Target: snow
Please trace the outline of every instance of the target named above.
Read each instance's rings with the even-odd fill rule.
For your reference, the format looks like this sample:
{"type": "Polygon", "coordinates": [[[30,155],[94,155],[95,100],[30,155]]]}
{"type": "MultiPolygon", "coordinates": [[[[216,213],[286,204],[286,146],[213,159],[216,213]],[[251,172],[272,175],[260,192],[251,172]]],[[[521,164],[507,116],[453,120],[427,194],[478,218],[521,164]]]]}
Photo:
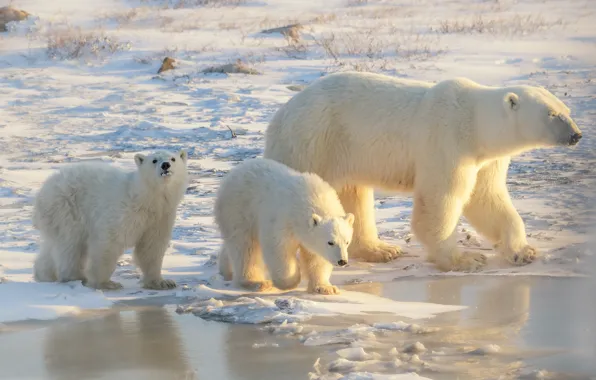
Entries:
{"type": "MultiPolygon", "coordinates": [[[[588,240],[592,227],[595,144],[596,97],[595,2],[586,0],[450,1],[311,1],[279,0],[243,1],[220,0],[220,6],[198,6],[199,1],[155,0],[100,0],[91,7],[86,2],[19,0],[12,5],[33,14],[27,21],[9,24],[9,32],[0,33],[0,301],[0,322],[55,318],[108,307],[120,301],[163,296],[174,297],[184,310],[206,318],[238,323],[285,323],[277,333],[301,335],[303,322],[317,316],[364,316],[380,312],[403,318],[424,319],[461,308],[456,306],[392,301],[386,297],[344,290],[340,296],[312,296],[305,293],[305,284],[293,291],[256,294],[237,289],[217,276],[214,259],[221,242],[212,214],[215,192],[222,177],[236,162],[263,154],[265,127],[275,111],[302,87],[331,71],[357,69],[431,81],[464,76],[488,85],[532,84],[545,86],[569,105],[575,120],[585,134],[577,148],[540,150],[522,155],[512,162],[508,183],[515,204],[526,223],[529,241],[543,253],[539,261],[524,267],[511,267],[462,219],[457,236],[465,250],[482,251],[490,258],[488,267],[474,276],[586,276],[594,269],[585,263],[595,255],[588,240]],[[39,247],[39,234],[31,225],[32,201],[41,184],[54,170],[73,162],[99,159],[133,171],[133,154],[160,148],[189,150],[190,184],[177,218],[172,240],[164,261],[163,276],[177,281],[180,286],[172,291],[151,291],[140,288],[138,270],[132,265],[129,251],[122,258],[113,279],[124,284],[124,290],[106,292],[89,290],[76,282],[64,284],[39,284],[32,281],[32,264],[39,247]],[[201,73],[205,68],[238,60],[259,71],[260,75],[201,73]],[[304,25],[298,40],[259,31],[298,22],[304,25]],[[157,71],[165,55],[177,60],[177,68],[157,75],[157,71]]],[[[458,276],[462,273],[441,273],[424,260],[424,251],[410,232],[412,197],[378,192],[376,202],[378,227],[382,238],[401,245],[408,254],[388,264],[353,263],[334,272],[332,282],[337,285],[382,282],[409,277],[458,276]]],[[[304,344],[320,345],[368,338],[382,330],[422,333],[430,331],[414,323],[393,321],[329,335],[323,332],[305,337],[304,344]]],[[[386,375],[374,372],[352,372],[343,379],[423,379],[415,374],[386,375]]],[[[356,351],[346,351],[346,360],[357,357],[356,351]]],[[[477,354],[495,352],[487,347],[477,354]]]]}

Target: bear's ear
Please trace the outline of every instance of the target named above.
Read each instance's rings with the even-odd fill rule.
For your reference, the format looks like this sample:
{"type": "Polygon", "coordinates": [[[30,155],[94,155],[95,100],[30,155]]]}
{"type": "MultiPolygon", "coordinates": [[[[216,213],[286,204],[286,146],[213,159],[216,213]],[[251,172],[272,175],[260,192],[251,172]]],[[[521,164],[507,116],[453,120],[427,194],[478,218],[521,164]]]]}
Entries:
{"type": "Polygon", "coordinates": [[[345,217],[345,219],[350,226],[354,226],[353,225],[355,218],[354,214],[350,213],[347,213],[345,217]]]}
{"type": "Polygon", "coordinates": [[[187,154],[186,150],[182,149],[179,151],[179,155],[181,159],[185,162],[187,161],[187,154]]]}
{"type": "Polygon", "coordinates": [[[313,213],[311,217],[310,224],[310,226],[311,228],[317,226],[321,223],[322,219],[318,214],[314,213],[313,213]]]}
{"type": "Polygon", "coordinates": [[[134,159],[137,166],[140,167],[146,159],[146,156],[142,154],[139,153],[134,156],[134,159]]]}
{"type": "Polygon", "coordinates": [[[519,107],[519,99],[518,95],[515,94],[510,92],[505,95],[505,97],[504,101],[507,108],[513,110],[517,110],[519,107]]]}

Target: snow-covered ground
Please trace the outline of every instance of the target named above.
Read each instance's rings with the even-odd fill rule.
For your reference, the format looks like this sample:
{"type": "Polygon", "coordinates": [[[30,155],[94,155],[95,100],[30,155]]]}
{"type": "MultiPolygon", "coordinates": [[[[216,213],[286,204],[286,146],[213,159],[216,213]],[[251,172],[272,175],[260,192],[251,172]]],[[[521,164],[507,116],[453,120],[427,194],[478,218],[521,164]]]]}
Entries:
{"type": "MultiPolygon", "coordinates": [[[[223,175],[238,161],[263,154],[265,128],[276,109],[312,80],[336,70],[362,70],[433,81],[462,75],[487,85],[531,84],[545,86],[568,104],[585,136],[577,148],[539,150],[514,159],[508,181],[515,203],[526,223],[529,239],[544,254],[540,260],[526,267],[511,268],[463,221],[459,228],[462,246],[485,251],[491,258],[488,268],[476,275],[528,276],[533,275],[576,276],[590,273],[584,259],[592,254],[587,244],[595,181],[596,77],[596,3],[589,0],[446,0],[333,0],[325,1],[281,0],[138,0],[58,1],[16,0],[11,4],[32,14],[26,21],[8,24],[8,31],[0,34],[0,322],[53,318],[91,308],[105,308],[120,300],[167,295],[204,299],[248,295],[230,288],[215,275],[215,257],[221,242],[212,217],[213,195],[223,175]],[[188,149],[191,183],[178,214],[174,237],[164,261],[164,275],[180,283],[178,290],[157,292],[141,289],[129,253],[122,257],[114,277],[126,286],[119,292],[92,291],[78,284],[39,284],[32,282],[32,265],[40,238],[31,223],[32,200],[44,179],[58,167],[83,160],[102,160],[133,170],[133,154],[159,148],[188,149]],[[257,75],[202,73],[206,68],[239,60],[257,75]],[[157,75],[157,71],[166,56],[176,59],[177,68],[157,75]],[[261,31],[297,23],[301,25],[286,35],[261,31]]],[[[355,263],[336,271],[332,279],[337,285],[370,281],[387,281],[406,276],[457,276],[440,273],[424,260],[425,253],[410,233],[411,199],[408,195],[378,194],[376,205],[380,234],[404,247],[408,255],[388,264],[355,263]]],[[[250,324],[267,320],[277,300],[298,304],[303,315],[384,311],[407,317],[428,317],[454,308],[444,305],[392,303],[348,291],[341,297],[310,297],[295,291],[290,296],[266,294],[270,299],[242,298],[234,303],[261,305],[261,312],[244,314],[250,324]]],[[[226,314],[225,303],[210,301],[200,307],[226,314]]]]}

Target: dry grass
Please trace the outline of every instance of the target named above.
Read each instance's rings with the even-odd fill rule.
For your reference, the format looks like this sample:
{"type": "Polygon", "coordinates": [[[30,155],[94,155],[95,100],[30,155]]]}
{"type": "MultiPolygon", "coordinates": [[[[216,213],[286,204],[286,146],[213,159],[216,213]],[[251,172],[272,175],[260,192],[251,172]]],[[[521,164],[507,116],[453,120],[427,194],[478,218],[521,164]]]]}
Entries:
{"type": "Polygon", "coordinates": [[[464,20],[444,20],[439,23],[438,27],[431,28],[433,31],[444,34],[481,34],[504,35],[527,35],[546,30],[558,25],[563,25],[563,21],[559,19],[551,21],[547,21],[541,15],[514,15],[509,17],[489,18],[479,15],[470,19],[464,20]]]}
{"type": "Polygon", "coordinates": [[[318,15],[312,18],[308,23],[311,24],[326,24],[334,21],[337,20],[337,14],[333,13],[327,13],[329,14],[324,14],[318,15]]]}
{"type": "Polygon", "coordinates": [[[101,23],[109,21],[113,21],[121,25],[127,25],[139,18],[139,16],[143,13],[144,8],[133,8],[128,10],[108,13],[106,13],[98,17],[97,16],[97,21],[101,23]]]}
{"type": "Polygon", "coordinates": [[[130,42],[122,42],[101,32],[94,31],[90,32],[85,32],[78,28],[67,28],[69,29],[52,30],[47,33],[47,54],[51,59],[66,60],[82,58],[101,58],[115,53],[119,51],[130,50],[130,42]]]}
{"type": "Polygon", "coordinates": [[[283,53],[288,57],[294,59],[306,59],[308,51],[309,45],[300,38],[296,39],[288,37],[285,37],[286,45],[274,49],[283,53]]]}
{"type": "Polygon", "coordinates": [[[301,38],[300,37],[300,32],[304,27],[302,24],[298,23],[287,25],[279,27],[263,30],[259,33],[268,34],[281,34],[287,39],[296,43],[300,42],[301,38]]]}
{"type": "Polygon", "coordinates": [[[393,27],[388,30],[379,30],[379,28],[362,29],[357,31],[341,32],[330,32],[314,38],[315,43],[322,51],[327,58],[332,60],[335,65],[359,71],[371,71],[386,70],[393,63],[403,61],[425,61],[444,53],[443,49],[438,48],[440,40],[435,36],[422,34],[412,31],[404,31],[393,27]]]}
{"type": "Polygon", "coordinates": [[[398,16],[404,17],[408,17],[414,14],[413,10],[404,9],[404,7],[392,6],[380,6],[372,7],[368,7],[351,9],[346,12],[346,16],[351,17],[355,17],[365,19],[376,19],[374,20],[392,18],[398,16]]]}
{"type": "Polygon", "coordinates": [[[235,7],[243,5],[246,3],[246,0],[140,0],[144,3],[155,6],[163,8],[178,9],[184,8],[207,7],[235,7]]]}
{"type": "Polygon", "coordinates": [[[346,4],[346,6],[350,7],[367,5],[369,2],[369,0],[348,0],[346,4]]]}
{"type": "Polygon", "coordinates": [[[238,74],[236,73],[251,75],[260,75],[261,73],[257,70],[251,67],[240,59],[235,62],[221,65],[212,66],[207,68],[202,71],[204,73],[211,73],[234,74],[238,74]]]}

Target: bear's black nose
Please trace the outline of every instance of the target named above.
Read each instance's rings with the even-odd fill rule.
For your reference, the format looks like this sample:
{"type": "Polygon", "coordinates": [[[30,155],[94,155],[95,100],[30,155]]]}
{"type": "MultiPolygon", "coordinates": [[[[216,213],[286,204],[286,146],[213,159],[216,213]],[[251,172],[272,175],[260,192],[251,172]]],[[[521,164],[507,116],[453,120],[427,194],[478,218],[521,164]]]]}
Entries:
{"type": "Polygon", "coordinates": [[[347,265],[347,261],[342,259],[343,260],[339,260],[338,263],[339,266],[342,267],[347,265]]]}
{"type": "Polygon", "coordinates": [[[172,165],[168,162],[163,162],[161,165],[161,169],[164,170],[168,170],[171,166],[172,165]]]}
{"type": "Polygon", "coordinates": [[[570,137],[569,144],[572,145],[576,145],[582,137],[582,134],[580,133],[575,133],[570,137]]]}

